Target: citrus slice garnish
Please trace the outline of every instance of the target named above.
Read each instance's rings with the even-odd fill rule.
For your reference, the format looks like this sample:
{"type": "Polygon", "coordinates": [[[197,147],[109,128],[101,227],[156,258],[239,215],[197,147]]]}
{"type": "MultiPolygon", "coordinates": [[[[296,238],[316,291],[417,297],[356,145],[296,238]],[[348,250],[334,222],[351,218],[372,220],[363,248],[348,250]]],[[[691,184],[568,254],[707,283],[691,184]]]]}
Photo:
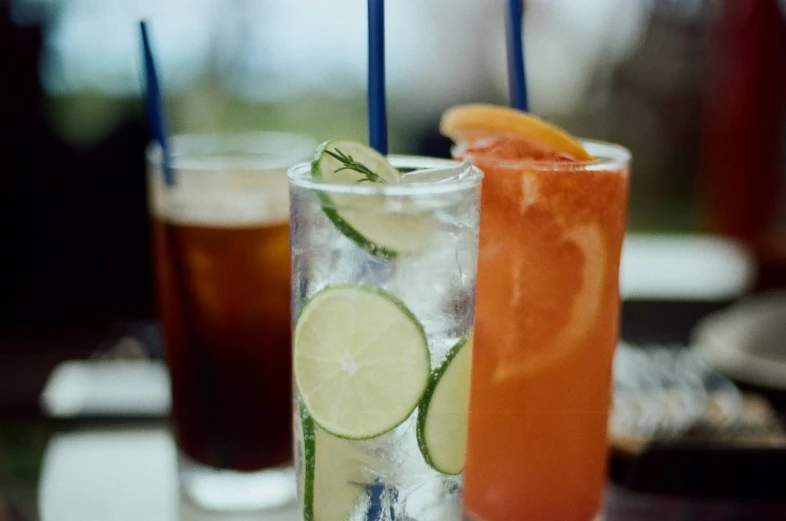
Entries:
{"type": "MultiPolygon", "coordinates": [[[[566,316],[560,328],[548,332],[542,331],[542,342],[537,351],[522,352],[520,346],[510,345],[499,353],[499,358],[493,378],[504,381],[521,375],[539,371],[560,361],[577,349],[596,324],[606,280],[607,262],[607,247],[602,229],[596,224],[588,224],[572,228],[563,235],[560,242],[571,249],[576,249],[583,259],[580,263],[578,286],[570,301],[566,316]]],[[[554,310],[554,315],[559,315],[561,310],[554,310]]],[[[563,262],[572,262],[566,258],[563,262]]],[[[518,297],[514,294],[514,300],[523,296],[518,297]]]]}
{"type": "Polygon", "coordinates": [[[373,438],[393,429],[409,417],[423,395],[429,378],[430,358],[427,342],[422,326],[401,301],[381,289],[358,285],[328,287],[314,295],[303,307],[296,322],[293,339],[294,375],[300,398],[315,423],[329,433],[342,438],[357,439],[373,438]]]}
{"type": "Polygon", "coordinates": [[[478,148],[490,147],[497,157],[512,159],[548,159],[584,161],[590,161],[594,159],[584,148],[578,140],[563,130],[531,114],[507,107],[484,104],[467,104],[452,107],[443,113],[440,124],[441,133],[457,142],[465,143],[478,148]],[[488,139],[497,139],[498,143],[483,141],[488,139]],[[506,143],[501,147],[499,140],[506,143]],[[504,155],[499,155],[500,149],[504,155]]]}
{"type": "Polygon", "coordinates": [[[349,519],[365,493],[361,471],[362,466],[358,464],[360,454],[353,441],[334,437],[318,427],[303,406],[300,403],[299,412],[303,446],[303,470],[302,474],[303,486],[303,521],[345,521],[349,519]]]}
{"type": "MultiPolygon", "coordinates": [[[[387,260],[392,260],[399,255],[421,251],[429,245],[435,228],[435,221],[430,213],[418,209],[411,204],[395,212],[384,212],[379,209],[384,206],[383,196],[372,198],[366,195],[357,195],[349,193],[331,193],[326,191],[319,193],[324,213],[342,234],[372,255],[387,260]]],[[[331,140],[320,145],[311,163],[312,177],[342,184],[375,185],[396,185],[401,183],[401,173],[388,162],[386,158],[370,147],[351,140],[331,140]]]]}
{"type": "Polygon", "coordinates": [[[461,473],[464,467],[467,436],[467,425],[469,404],[470,376],[472,360],[473,336],[469,334],[460,339],[449,351],[444,361],[433,372],[419,409],[417,428],[417,437],[419,446],[426,462],[436,470],[445,474],[455,475],[461,473]]]}

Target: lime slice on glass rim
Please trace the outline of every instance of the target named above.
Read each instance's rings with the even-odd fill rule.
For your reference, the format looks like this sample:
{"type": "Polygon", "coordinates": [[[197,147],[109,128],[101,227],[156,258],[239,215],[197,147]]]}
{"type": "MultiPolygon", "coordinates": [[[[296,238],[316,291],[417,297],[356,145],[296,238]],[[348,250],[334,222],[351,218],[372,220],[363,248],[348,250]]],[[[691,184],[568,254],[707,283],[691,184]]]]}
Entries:
{"type": "Polygon", "coordinates": [[[293,364],[295,383],[304,406],[317,425],[334,436],[350,439],[369,439],[390,431],[407,419],[419,403],[429,381],[430,357],[426,336],[420,323],[401,301],[381,289],[359,285],[329,286],[315,294],[301,309],[295,325],[293,337],[293,364]]]}
{"type": "Polygon", "coordinates": [[[473,342],[472,332],[463,337],[450,349],[443,362],[432,372],[431,377],[419,409],[417,424],[417,440],[422,454],[429,465],[443,474],[456,475],[461,473],[464,467],[467,436],[467,429],[473,342]]]}
{"type": "MultiPolygon", "coordinates": [[[[341,233],[373,256],[389,261],[400,255],[421,251],[430,244],[435,225],[432,215],[424,210],[419,211],[411,200],[405,201],[403,207],[394,212],[379,211],[384,205],[384,195],[370,197],[366,194],[359,196],[355,194],[320,191],[319,195],[323,211],[341,233]]],[[[402,174],[374,149],[355,141],[339,139],[324,142],[318,148],[311,163],[311,174],[313,178],[343,184],[355,184],[362,186],[401,185],[402,174]]]]}
{"type": "Polygon", "coordinates": [[[389,163],[385,156],[373,149],[356,141],[340,139],[326,141],[319,145],[312,161],[312,177],[319,178],[329,181],[348,183],[366,182],[380,184],[398,184],[401,180],[401,173],[389,163]]]}
{"type": "Polygon", "coordinates": [[[300,401],[298,405],[303,444],[303,521],[347,521],[365,493],[365,488],[358,464],[359,454],[352,441],[334,437],[318,427],[300,401]]]}

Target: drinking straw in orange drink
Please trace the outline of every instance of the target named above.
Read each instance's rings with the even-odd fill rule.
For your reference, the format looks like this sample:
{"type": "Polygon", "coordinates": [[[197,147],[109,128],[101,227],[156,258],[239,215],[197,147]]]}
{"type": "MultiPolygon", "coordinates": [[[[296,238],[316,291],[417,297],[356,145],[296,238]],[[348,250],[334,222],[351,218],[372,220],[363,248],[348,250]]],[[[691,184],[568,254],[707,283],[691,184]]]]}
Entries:
{"type": "Polygon", "coordinates": [[[454,156],[471,161],[485,173],[482,201],[473,365],[464,503],[468,515],[478,521],[590,521],[599,513],[606,472],[608,415],[610,402],[612,358],[618,332],[618,273],[626,216],[630,154],[624,148],[606,143],[578,140],[559,129],[527,113],[509,108],[477,104],[452,107],[442,116],[441,132],[455,141],[454,156]]]}

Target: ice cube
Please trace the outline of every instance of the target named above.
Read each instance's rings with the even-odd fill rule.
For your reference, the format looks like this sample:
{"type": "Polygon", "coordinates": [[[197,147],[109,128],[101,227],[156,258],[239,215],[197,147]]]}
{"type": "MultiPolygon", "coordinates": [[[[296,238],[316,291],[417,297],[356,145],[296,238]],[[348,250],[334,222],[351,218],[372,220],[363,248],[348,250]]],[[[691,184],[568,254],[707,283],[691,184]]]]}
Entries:
{"type": "Polygon", "coordinates": [[[444,167],[418,170],[403,174],[401,180],[401,184],[424,183],[440,183],[450,181],[460,180],[468,176],[471,171],[468,162],[464,162],[454,167],[444,167]]]}

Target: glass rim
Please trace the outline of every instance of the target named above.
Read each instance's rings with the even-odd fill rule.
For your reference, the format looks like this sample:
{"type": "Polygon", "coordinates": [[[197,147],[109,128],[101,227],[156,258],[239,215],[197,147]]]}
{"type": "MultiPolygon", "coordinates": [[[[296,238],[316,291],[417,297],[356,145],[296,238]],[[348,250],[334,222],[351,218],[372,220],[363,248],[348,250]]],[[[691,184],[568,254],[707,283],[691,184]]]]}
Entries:
{"type": "MultiPolygon", "coordinates": [[[[175,134],[169,138],[169,167],[176,170],[215,170],[227,167],[217,162],[199,164],[195,160],[200,157],[228,158],[233,157],[250,159],[242,165],[232,165],[233,169],[252,170],[290,167],[294,162],[299,161],[311,154],[318,144],[315,139],[305,134],[264,130],[260,131],[237,131],[175,134]],[[265,164],[253,165],[252,158],[265,159],[265,164]]],[[[163,153],[161,145],[156,141],[152,141],[146,146],[145,155],[148,165],[160,165],[163,153]]]]}
{"type": "MultiPolygon", "coordinates": [[[[519,169],[524,169],[536,171],[599,171],[620,170],[629,166],[633,154],[627,148],[614,143],[593,139],[579,138],[579,142],[596,158],[590,161],[549,161],[526,159],[500,159],[490,154],[461,154],[462,158],[475,164],[493,164],[494,168],[519,169]]],[[[462,149],[463,145],[459,143],[451,147],[451,152],[454,156],[462,149]]]]}
{"type": "Polygon", "coordinates": [[[403,196],[434,195],[454,193],[473,188],[479,185],[483,177],[483,173],[481,169],[467,161],[412,155],[388,155],[387,158],[394,167],[418,170],[438,170],[460,169],[457,176],[469,172],[460,178],[443,181],[407,183],[395,185],[369,184],[352,184],[315,178],[311,177],[311,162],[301,162],[290,167],[287,173],[291,185],[295,185],[304,188],[334,194],[368,195],[373,196],[403,196]]]}

